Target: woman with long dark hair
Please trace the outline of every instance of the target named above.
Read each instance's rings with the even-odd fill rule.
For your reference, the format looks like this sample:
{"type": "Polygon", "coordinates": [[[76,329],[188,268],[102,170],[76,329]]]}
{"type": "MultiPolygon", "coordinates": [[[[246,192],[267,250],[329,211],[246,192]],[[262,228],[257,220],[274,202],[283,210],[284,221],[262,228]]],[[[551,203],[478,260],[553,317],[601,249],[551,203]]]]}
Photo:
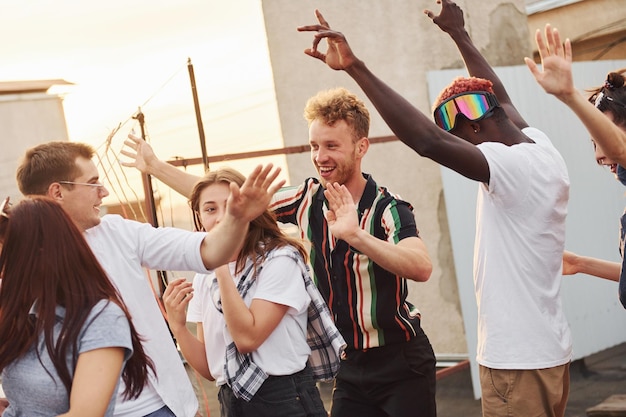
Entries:
{"type": "Polygon", "coordinates": [[[58,203],[45,197],[30,197],[7,210],[7,203],[0,218],[2,249],[0,256],[0,354],[0,367],[3,389],[10,404],[2,417],[25,416],[113,416],[115,396],[121,376],[125,386],[124,396],[134,398],[140,394],[152,367],[151,361],[145,354],[128,312],[118,293],[93,255],[82,234],[58,203]]]}

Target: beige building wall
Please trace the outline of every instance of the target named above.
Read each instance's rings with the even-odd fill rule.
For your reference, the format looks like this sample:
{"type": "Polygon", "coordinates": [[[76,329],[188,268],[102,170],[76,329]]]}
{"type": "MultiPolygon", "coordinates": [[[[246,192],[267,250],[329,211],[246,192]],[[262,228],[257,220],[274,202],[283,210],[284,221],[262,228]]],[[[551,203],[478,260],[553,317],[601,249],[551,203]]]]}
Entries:
{"type": "MultiPolygon", "coordinates": [[[[426,114],[430,114],[426,75],[428,71],[462,67],[462,61],[451,39],[422,13],[426,7],[438,13],[440,7],[434,0],[320,1],[264,0],[263,7],[280,120],[285,146],[306,144],[308,139],[307,125],[302,116],[302,110],[307,99],[319,90],[344,86],[364,99],[372,113],[371,138],[393,135],[355,83],[345,73],[332,71],[322,63],[304,54],[303,50],[311,45],[313,34],[296,32],[297,26],[317,23],[314,14],[315,7],[320,10],[333,28],[345,34],[355,54],[366,62],[370,69],[426,114]]],[[[442,188],[440,167],[432,161],[421,157],[399,141],[372,145],[364,161],[364,171],[372,174],[377,181],[413,204],[420,232],[430,252],[434,265],[433,274],[427,283],[411,283],[410,300],[418,306],[423,314],[422,324],[437,354],[468,354],[442,188]]],[[[493,65],[518,65],[531,52],[524,0],[482,2],[458,0],[458,4],[464,9],[466,26],[478,47],[493,65]]],[[[307,153],[287,156],[291,183],[298,183],[307,177],[316,175],[307,153]]]]}
{"type": "MultiPolygon", "coordinates": [[[[532,14],[528,17],[528,25],[531,45],[535,48],[535,31],[539,29],[543,31],[547,22],[558,29],[563,40],[568,37],[572,41],[573,61],[587,61],[624,59],[626,55],[626,0],[586,0],[575,3],[532,14]]],[[[599,79],[598,85],[604,80],[599,79]]]]}
{"type": "Polygon", "coordinates": [[[68,140],[68,135],[62,101],[61,97],[55,94],[47,94],[43,92],[30,92],[32,93],[0,94],[0,198],[9,195],[13,199],[18,200],[21,196],[15,180],[15,173],[19,160],[27,149],[37,144],[53,140],[68,140]]]}

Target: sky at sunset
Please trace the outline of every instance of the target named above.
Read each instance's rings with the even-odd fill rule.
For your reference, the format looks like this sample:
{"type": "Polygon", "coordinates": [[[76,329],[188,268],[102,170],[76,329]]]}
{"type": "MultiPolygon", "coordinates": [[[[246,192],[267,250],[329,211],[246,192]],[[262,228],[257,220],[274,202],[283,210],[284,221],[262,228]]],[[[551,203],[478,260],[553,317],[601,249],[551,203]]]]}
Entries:
{"type": "MultiPolygon", "coordinates": [[[[0,24],[2,28],[0,77],[1,81],[61,78],[75,84],[50,90],[64,95],[64,106],[70,140],[88,142],[100,148],[114,127],[123,124],[111,144],[113,149],[119,150],[127,133],[138,126],[132,117],[141,105],[150,142],[162,159],[200,157],[200,147],[187,66],[187,58],[193,63],[209,155],[276,148],[282,146],[260,0],[145,0],[96,2],[80,0],[0,0],[0,24]]],[[[232,164],[244,172],[250,166],[232,164]]]]}

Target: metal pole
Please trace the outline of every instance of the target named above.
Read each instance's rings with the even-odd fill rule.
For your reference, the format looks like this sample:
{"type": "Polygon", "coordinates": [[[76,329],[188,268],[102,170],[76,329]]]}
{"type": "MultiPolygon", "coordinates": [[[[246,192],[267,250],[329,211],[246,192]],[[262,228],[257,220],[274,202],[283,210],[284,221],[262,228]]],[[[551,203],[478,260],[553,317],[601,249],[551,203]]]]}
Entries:
{"type": "Polygon", "coordinates": [[[193,66],[189,57],[187,63],[189,74],[191,87],[198,130],[200,141],[203,165],[205,172],[209,170],[209,166],[206,147],[206,143],[199,103],[196,86],[193,66]]]}
{"type": "MultiPolygon", "coordinates": [[[[144,197],[148,219],[149,223],[154,227],[158,227],[158,224],[156,212],[156,206],[154,198],[154,193],[150,174],[142,173],[142,180],[144,191],[144,197]]],[[[137,120],[140,126],[142,139],[146,141],[145,126],[145,120],[144,115],[142,112],[140,107],[137,113],[133,118],[137,120]]],[[[167,285],[167,277],[165,271],[156,271],[158,279],[160,294],[163,294],[167,285]]]]}

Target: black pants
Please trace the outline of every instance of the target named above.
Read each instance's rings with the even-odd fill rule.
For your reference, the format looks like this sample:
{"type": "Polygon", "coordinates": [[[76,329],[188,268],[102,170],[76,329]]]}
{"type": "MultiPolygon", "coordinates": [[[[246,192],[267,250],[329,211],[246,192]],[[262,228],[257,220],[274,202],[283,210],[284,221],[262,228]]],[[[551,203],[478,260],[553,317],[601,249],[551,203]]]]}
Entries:
{"type": "Polygon", "coordinates": [[[295,374],[286,376],[270,376],[265,380],[250,402],[235,397],[231,388],[226,384],[221,387],[218,393],[221,415],[223,417],[327,417],[327,413],[311,372],[309,365],[305,369],[295,374]]]}
{"type": "Polygon", "coordinates": [[[436,417],[435,391],[436,379],[436,361],[432,347],[426,335],[422,334],[408,342],[375,348],[364,351],[348,351],[346,359],[342,361],[335,383],[331,411],[331,417],[357,416],[362,417],[436,417]]]}

